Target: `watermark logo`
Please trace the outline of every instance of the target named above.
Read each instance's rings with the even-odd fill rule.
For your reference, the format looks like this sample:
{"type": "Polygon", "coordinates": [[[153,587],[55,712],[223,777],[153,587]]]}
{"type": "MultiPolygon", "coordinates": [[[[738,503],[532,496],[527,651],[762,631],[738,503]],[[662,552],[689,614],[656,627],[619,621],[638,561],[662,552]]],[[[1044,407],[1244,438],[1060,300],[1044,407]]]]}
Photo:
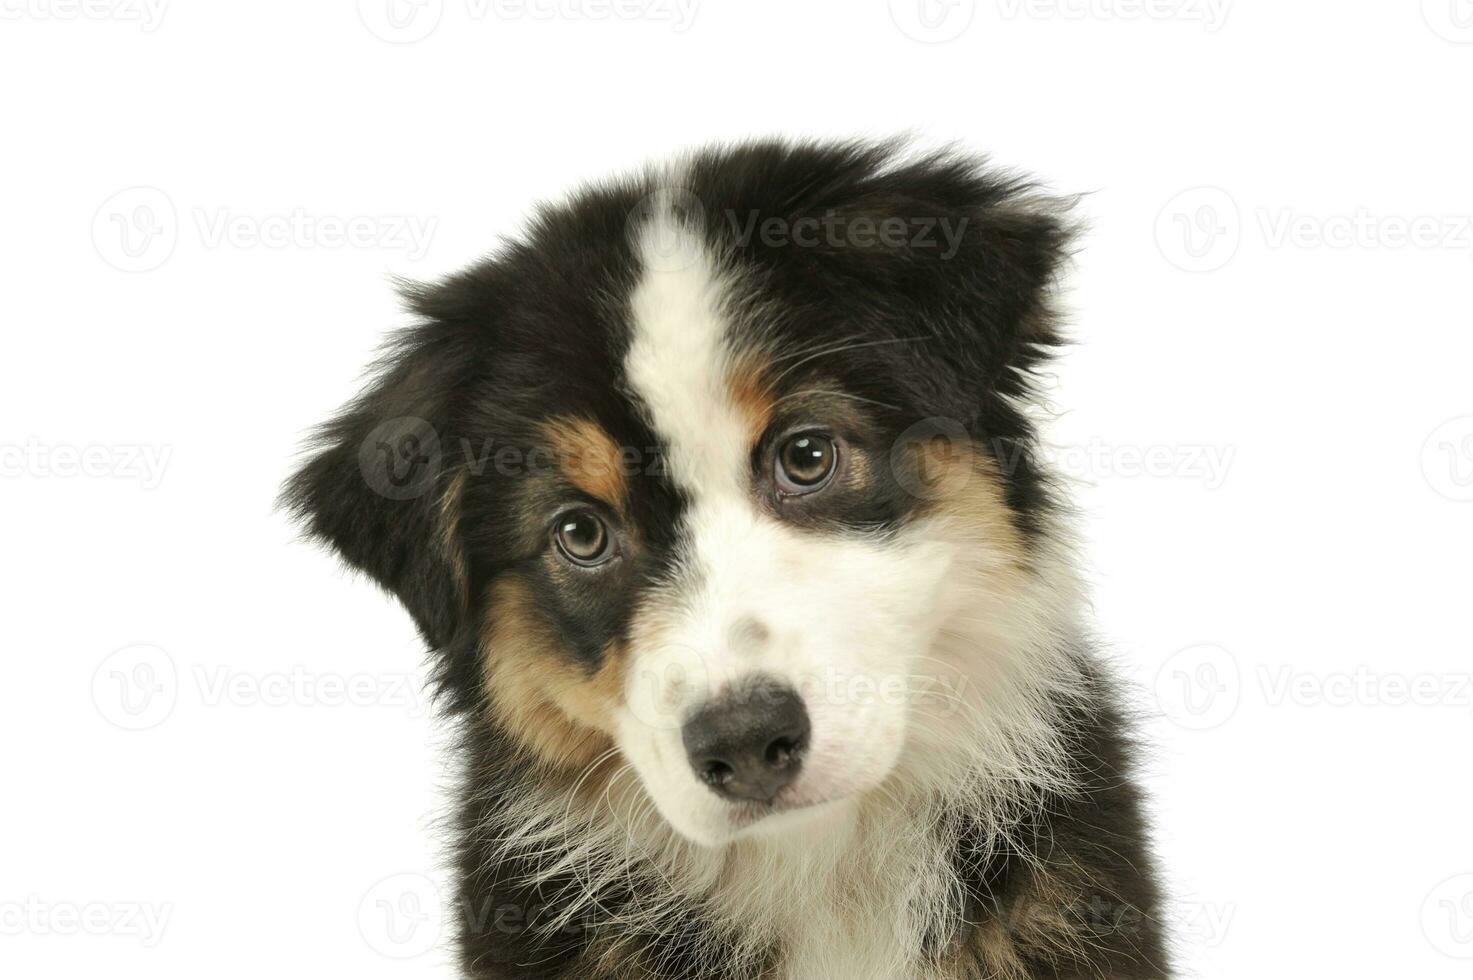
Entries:
{"type": "Polygon", "coordinates": [[[1204,644],[1181,650],[1162,665],[1155,682],[1156,701],[1164,714],[1179,727],[1195,730],[1212,729],[1228,721],[1250,694],[1255,703],[1269,709],[1293,708],[1303,710],[1363,710],[1436,709],[1473,710],[1473,673],[1440,671],[1381,672],[1362,664],[1346,670],[1322,671],[1305,670],[1293,664],[1256,664],[1250,675],[1241,670],[1236,656],[1218,645],[1204,644]]]}
{"type": "Polygon", "coordinates": [[[1208,730],[1222,725],[1232,717],[1240,703],[1242,686],[1241,671],[1236,657],[1229,650],[1214,644],[1199,644],[1179,651],[1166,660],[1158,672],[1154,686],[1157,703],[1165,715],[1178,726],[1192,730],[1208,730]]]}
{"type": "Polygon", "coordinates": [[[436,884],[425,875],[417,873],[400,873],[381,879],[366,892],[359,904],[357,917],[360,934],[369,947],[381,955],[395,959],[408,959],[423,955],[435,946],[443,929],[446,913],[436,884]]]}
{"type": "Polygon", "coordinates": [[[653,731],[668,731],[680,729],[687,719],[689,705],[703,700],[713,689],[713,679],[704,656],[697,650],[687,647],[672,647],[669,655],[658,663],[642,666],[631,679],[625,704],[631,717],[653,731]]]}
{"type": "Polygon", "coordinates": [[[111,266],[125,272],[144,272],[158,268],[172,255],[178,241],[179,227],[177,212],[170,197],[160,189],[148,186],[135,186],[120,191],[108,198],[95,213],[92,224],[92,239],[98,254],[111,266]]]}
{"type": "Polygon", "coordinates": [[[92,678],[92,696],[99,715],[121,728],[134,731],[156,727],[169,718],[183,697],[206,708],[330,708],[392,708],[402,710],[410,717],[423,717],[428,711],[428,698],[414,675],[407,673],[362,671],[351,673],[318,672],[301,665],[274,671],[242,671],[225,664],[195,664],[182,676],[168,652],[149,644],[137,644],[112,653],[99,665],[92,678]]]}
{"type": "Polygon", "coordinates": [[[1422,16],[1429,27],[1440,37],[1453,43],[1466,44],[1473,43],[1473,0],[1421,0],[1422,16]]]}
{"type": "Polygon", "coordinates": [[[1458,502],[1473,502],[1473,415],[1465,415],[1448,420],[1435,428],[1423,444],[1421,458],[1423,475],[1432,489],[1447,499],[1458,502]]]}
{"type": "Polygon", "coordinates": [[[147,272],[158,268],[170,259],[186,229],[192,232],[199,245],[207,249],[342,249],[394,251],[403,253],[411,262],[425,258],[438,226],[438,218],[403,214],[316,214],[299,207],[283,213],[250,214],[222,208],[191,207],[186,213],[191,220],[181,228],[180,214],[170,196],[157,187],[137,186],[120,191],[103,202],[92,219],[92,238],[97,252],[109,265],[126,272],[147,272]]]}
{"type": "Polygon", "coordinates": [[[904,490],[921,500],[936,500],[955,495],[965,487],[973,475],[971,452],[972,441],[964,426],[957,420],[935,417],[924,419],[910,426],[899,435],[892,446],[890,456],[890,469],[893,477],[904,490]]]}
{"type": "Polygon", "coordinates": [[[386,42],[397,44],[413,43],[429,36],[438,26],[444,13],[444,0],[358,0],[357,9],[360,20],[373,35],[386,42]]]}
{"type": "Polygon", "coordinates": [[[902,33],[916,41],[929,44],[940,44],[956,39],[968,30],[976,16],[976,0],[889,0],[889,8],[892,21],[902,33]]]}
{"type": "Polygon", "coordinates": [[[1290,207],[1257,206],[1249,212],[1240,209],[1231,194],[1219,187],[1198,187],[1181,192],[1169,200],[1156,219],[1155,236],[1159,250],[1170,263],[1189,272],[1214,272],[1233,260],[1249,227],[1267,249],[1392,250],[1461,250],[1473,255],[1473,214],[1387,214],[1363,207],[1337,213],[1305,213],[1290,207]]]}
{"type": "Polygon", "coordinates": [[[360,446],[358,455],[360,470],[369,487],[383,497],[393,500],[407,500],[419,498],[434,485],[440,471],[442,452],[440,439],[434,427],[425,419],[414,417],[400,417],[385,421],[374,428],[360,446]]]}
{"type": "Polygon", "coordinates": [[[106,720],[123,729],[137,731],[155,727],[168,718],[178,701],[179,687],[178,673],[173,660],[167,652],[152,644],[135,644],[115,651],[103,660],[94,673],[92,681],[92,698],[97,710],[106,720]]]}
{"type": "Polygon", "coordinates": [[[1473,959],[1473,872],[1454,876],[1442,882],[1428,893],[1421,910],[1421,922],[1424,935],[1432,946],[1443,955],[1457,959],[1473,959]]]}
{"type": "Polygon", "coordinates": [[[1189,272],[1210,272],[1222,268],[1234,257],[1240,245],[1242,234],[1241,213],[1236,202],[1228,192],[1219,187],[1201,186],[1183,191],[1169,200],[1158,215],[1155,225],[1155,239],[1161,254],[1175,266],[1189,272]]]}

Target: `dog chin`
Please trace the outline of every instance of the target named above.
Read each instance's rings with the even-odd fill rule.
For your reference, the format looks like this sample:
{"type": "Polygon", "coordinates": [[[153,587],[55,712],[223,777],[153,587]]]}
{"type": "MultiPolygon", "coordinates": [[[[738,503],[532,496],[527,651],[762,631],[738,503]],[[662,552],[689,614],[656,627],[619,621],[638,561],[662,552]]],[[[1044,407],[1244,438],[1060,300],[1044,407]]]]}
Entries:
{"type": "Polygon", "coordinates": [[[672,814],[666,813],[667,820],[679,834],[698,845],[715,848],[745,840],[777,842],[794,837],[834,831],[852,821],[858,806],[858,796],[761,804],[718,804],[711,808],[703,807],[698,815],[685,810],[672,820],[672,814]]]}
{"type": "Polygon", "coordinates": [[[741,839],[777,841],[829,831],[848,824],[854,817],[857,807],[857,797],[846,797],[776,809],[737,829],[732,836],[732,840],[741,839]]]}

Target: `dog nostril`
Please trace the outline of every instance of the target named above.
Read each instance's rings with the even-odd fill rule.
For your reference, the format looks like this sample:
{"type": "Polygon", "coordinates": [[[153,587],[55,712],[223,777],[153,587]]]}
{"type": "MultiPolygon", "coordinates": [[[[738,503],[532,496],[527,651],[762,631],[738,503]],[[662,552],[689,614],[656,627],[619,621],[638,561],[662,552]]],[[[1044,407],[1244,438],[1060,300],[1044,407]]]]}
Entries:
{"type": "Polygon", "coordinates": [[[768,764],[775,767],[784,767],[790,764],[798,749],[796,742],[792,738],[780,737],[769,744],[765,754],[765,758],[768,764]]]}
{"type": "Polygon", "coordinates": [[[734,771],[731,765],[720,760],[713,760],[706,763],[700,770],[701,779],[709,785],[719,787],[726,785],[734,777],[734,771]]]}
{"type": "Polygon", "coordinates": [[[811,732],[804,702],[792,688],[769,679],[759,679],[705,706],[687,721],[681,733],[689,760],[698,779],[726,799],[769,802],[797,778],[811,732]]]}

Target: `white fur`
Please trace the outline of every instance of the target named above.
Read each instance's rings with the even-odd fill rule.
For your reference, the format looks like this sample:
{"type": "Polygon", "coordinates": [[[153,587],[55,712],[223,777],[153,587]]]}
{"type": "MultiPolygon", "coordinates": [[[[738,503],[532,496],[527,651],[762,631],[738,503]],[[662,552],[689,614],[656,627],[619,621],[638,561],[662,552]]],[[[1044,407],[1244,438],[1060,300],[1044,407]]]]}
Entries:
{"type": "Polygon", "coordinates": [[[1067,651],[1075,633],[1076,586],[1062,555],[1040,554],[1026,571],[981,528],[953,518],[924,522],[899,535],[873,540],[799,532],[758,508],[748,483],[749,433],[727,389],[726,374],[733,352],[723,309],[729,288],[695,236],[659,213],[640,242],[660,251],[631,299],[634,336],[624,368],[657,433],[669,443],[671,477],[692,500],[682,530],[685,564],[637,611],[618,750],[630,766],[596,799],[533,795],[486,833],[543,860],[542,877],[573,870],[581,887],[565,898],[567,919],[606,914],[588,904],[602,885],[632,879],[641,898],[631,916],[649,925],[675,904],[695,903],[745,936],[741,948],[710,951],[722,960],[757,956],[773,942],[785,951],[780,975],[793,979],[897,980],[935,975],[919,955],[924,935],[945,934],[961,914],[958,885],[938,823],[970,814],[986,837],[1045,790],[1068,787],[1055,713],[1061,700],[1080,694],[1079,666],[1067,651]],[[808,806],[742,827],[731,808],[696,779],[686,759],[678,724],[705,699],[755,671],[788,679],[804,693],[812,725],[812,745],[791,795],[808,806]]]}

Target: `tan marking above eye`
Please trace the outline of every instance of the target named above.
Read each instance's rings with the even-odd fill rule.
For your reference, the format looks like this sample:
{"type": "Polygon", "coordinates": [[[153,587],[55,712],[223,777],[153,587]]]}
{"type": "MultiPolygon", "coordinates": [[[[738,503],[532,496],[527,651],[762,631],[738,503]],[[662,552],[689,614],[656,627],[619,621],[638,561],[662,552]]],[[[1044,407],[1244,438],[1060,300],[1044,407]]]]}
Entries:
{"type": "Polygon", "coordinates": [[[776,399],[771,383],[768,361],[758,353],[750,352],[735,356],[726,371],[726,381],[731,398],[741,415],[748,429],[750,444],[755,444],[767,430],[773,417],[776,399]]]}
{"type": "Polygon", "coordinates": [[[577,488],[617,510],[622,508],[627,497],[628,487],[624,472],[624,461],[619,447],[607,431],[593,421],[582,417],[565,416],[552,419],[542,425],[542,434],[551,450],[564,477],[577,488]]]}

